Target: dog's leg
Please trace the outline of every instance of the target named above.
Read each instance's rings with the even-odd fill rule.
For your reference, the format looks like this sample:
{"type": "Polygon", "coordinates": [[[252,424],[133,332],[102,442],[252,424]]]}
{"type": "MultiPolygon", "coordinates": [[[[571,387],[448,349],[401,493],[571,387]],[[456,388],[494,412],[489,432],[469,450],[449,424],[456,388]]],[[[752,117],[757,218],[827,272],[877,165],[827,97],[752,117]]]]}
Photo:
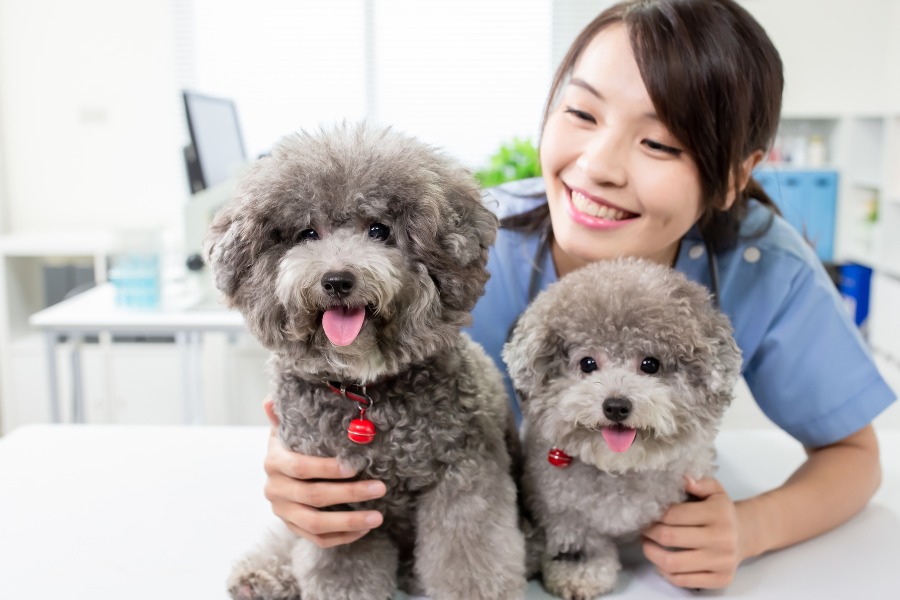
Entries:
{"type": "Polygon", "coordinates": [[[298,538],[285,527],[281,530],[271,532],[263,544],[236,564],[229,577],[227,585],[229,593],[234,600],[300,600],[300,592],[292,569],[291,552],[298,538]]]}
{"type": "Polygon", "coordinates": [[[450,468],[435,487],[420,497],[417,512],[416,570],[428,596],[439,600],[522,600],[525,592],[525,561],[523,536],[517,525],[516,494],[512,478],[497,464],[486,460],[472,459],[462,461],[450,468]]]}
{"type": "Polygon", "coordinates": [[[302,600],[388,600],[393,597],[397,587],[398,555],[397,547],[383,531],[375,530],[355,542],[330,548],[320,548],[304,540],[299,540],[293,551],[293,570],[302,590],[302,600]]]}
{"type": "Polygon", "coordinates": [[[590,550],[561,550],[559,544],[549,543],[543,562],[543,582],[547,591],[565,600],[590,600],[610,591],[615,587],[621,566],[618,555],[618,550],[614,542],[607,538],[593,538],[590,550]]]}

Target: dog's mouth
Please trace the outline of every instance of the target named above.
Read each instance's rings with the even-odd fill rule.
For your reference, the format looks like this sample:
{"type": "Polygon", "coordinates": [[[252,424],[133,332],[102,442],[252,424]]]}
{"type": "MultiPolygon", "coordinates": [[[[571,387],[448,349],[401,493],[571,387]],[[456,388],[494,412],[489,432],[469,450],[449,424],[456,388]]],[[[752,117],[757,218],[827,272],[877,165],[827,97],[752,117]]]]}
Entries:
{"type": "Polygon", "coordinates": [[[322,327],[327,338],[335,346],[343,347],[352,344],[360,334],[366,318],[367,308],[363,306],[350,307],[344,306],[335,306],[324,311],[322,318],[322,327]]]}
{"type": "Polygon", "coordinates": [[[632,428],[616,424],[618,425],[605,426],[601,428],[601,434],[610,450],[617,453],[621,453],[625,452],[631,447],[635,440],[637,432],[637,429],[632,428]]]}

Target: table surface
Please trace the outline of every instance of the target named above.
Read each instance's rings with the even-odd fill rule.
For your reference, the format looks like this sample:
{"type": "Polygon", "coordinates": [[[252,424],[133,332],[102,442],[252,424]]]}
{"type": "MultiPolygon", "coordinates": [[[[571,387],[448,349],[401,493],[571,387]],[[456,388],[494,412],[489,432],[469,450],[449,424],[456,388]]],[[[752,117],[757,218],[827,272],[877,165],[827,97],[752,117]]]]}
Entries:
{"type": "Polygon", "coordinates": [[[210,302],[194,305],[186,298],[184,302],[175,299],[165,299],[162,308],[151,310],[140,310],[123,308],[116,305],[114,285],[105,283],[31,315],[29,321],[31,325],[42,329],[85,332],[108,331],[140,332],[193,330],[244,331],[244,320],[239,312],[216,306],[210,302]]]}
{"type": "MultiPolygon", "coordinates": [[[[253,547],[276,521],[263,495],[264,474],[262,464],[268,430],[260,427],[166,427],[35,425],[21,427],[0,439],[0,586],[4,598],[131,600],[167,598],[227,598],[224,583],[232,563],[253,547]]],[[[856,597],[870,599],[900,599],[900,554],[896,545],[900,532],[900,431],[879,431],[885,466],[884,483],[870,505],[846,525],[808,542],[744,563],[728,591],[698,594],[726,597],[780,599],[856,597]]],[[[724,431],[719,436],[720,479],[734,499],[748,496],[780,484],[805,457],[799,445],[779,431],[734,431],[724,431]]],[[[670,586],[639,556],[631,560],[610,598],[679,598],[699,595],[670,586]]],[[[533,581],[526,598],[534,600],[551,598],[533,581]]]]}

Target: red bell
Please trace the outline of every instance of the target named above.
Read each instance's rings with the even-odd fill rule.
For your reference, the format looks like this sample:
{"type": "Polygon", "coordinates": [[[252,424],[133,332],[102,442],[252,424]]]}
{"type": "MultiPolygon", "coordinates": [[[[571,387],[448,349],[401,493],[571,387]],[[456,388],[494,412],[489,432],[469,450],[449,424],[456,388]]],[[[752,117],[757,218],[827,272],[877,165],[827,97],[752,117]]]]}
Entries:
{"type": "Polygon", "coordinates": [[[571,457],[559,448],[553,447],[548,453],[548,462],[554,466],[560,468],[565,468],[569,466],[572,461],[571,457]]]}
{"type": "Polygon", "coordinates": [[[348,436],[351,441],[360,444],[367,444],[373,441],[375,434],[375,427],[373,423],[363,417],[352,420],[348,428],[348,436]]]}

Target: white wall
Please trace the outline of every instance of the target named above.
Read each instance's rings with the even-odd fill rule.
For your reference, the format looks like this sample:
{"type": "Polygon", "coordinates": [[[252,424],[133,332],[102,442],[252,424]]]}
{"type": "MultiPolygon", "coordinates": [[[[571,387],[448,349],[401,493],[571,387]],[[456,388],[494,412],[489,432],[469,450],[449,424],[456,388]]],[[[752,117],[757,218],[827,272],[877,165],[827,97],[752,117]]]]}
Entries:
{"type": "MultiPolygon", "coordinates": [[[[2,103],[0,103],[0,236],[6,231],[8,219],[7,215],[8,207],[8,183],[6,163],[4,139],[5,139],[2,114],[3,116],[2,103]]],[[[0,71],[0,81],[3,81],[2,71],[0,71]]],[[[0,64],[1,69],[3,64],[0,64]]]]}
{"type": "Polygon", "coordinates": [[[889,88],[897,85],[900,74],[896,37],[900,21],[898,0],[743,0],[743,4],[764,26],[781,54],[785,69],[784,115],[801,115],[863,113],[878,113],[900,109],[900,103],[890,103],[889,88]]]}
{"type": "MultiPolygon", "coordinates": [[[[789,115],[827,115],[851,113],[880,113],[889,110],[900,110],[900,37],[896,33],[900,28],[900,0],[739,0],[741,4],[759,20],[779,50],[785,67],[784,114],[789,115]]],[[[554,33],[553,50],[554,64],[562,58],[570,42],[589,21],[612,2],[605,0],[577,0],[554,3],[554,33]]]]}
{"type": "Polygon", "coordinates": [[[147,0],[120,2],[113,0],[0,0],[0,129],[6,157],[6,185],[9,200],[7,229],[15,231],[85,230],[141,227],[167,222],[176,215],[187,189],[180,154],[179,108],[175,85],[170,3],[147,0]]]}
{"type": "Polygon", "coordinates": [[[500,144],[514,136],[537,138],[542,108],[553,65],[550,57],[551,43],[552,2],[545,0],[456,0],[452,2],[422,2],[418,0],[376,1],[375,22],[375,90],[378,121],[393,124],[434,144],[445,147],[470,165],[481,166],[500,144]]]}

